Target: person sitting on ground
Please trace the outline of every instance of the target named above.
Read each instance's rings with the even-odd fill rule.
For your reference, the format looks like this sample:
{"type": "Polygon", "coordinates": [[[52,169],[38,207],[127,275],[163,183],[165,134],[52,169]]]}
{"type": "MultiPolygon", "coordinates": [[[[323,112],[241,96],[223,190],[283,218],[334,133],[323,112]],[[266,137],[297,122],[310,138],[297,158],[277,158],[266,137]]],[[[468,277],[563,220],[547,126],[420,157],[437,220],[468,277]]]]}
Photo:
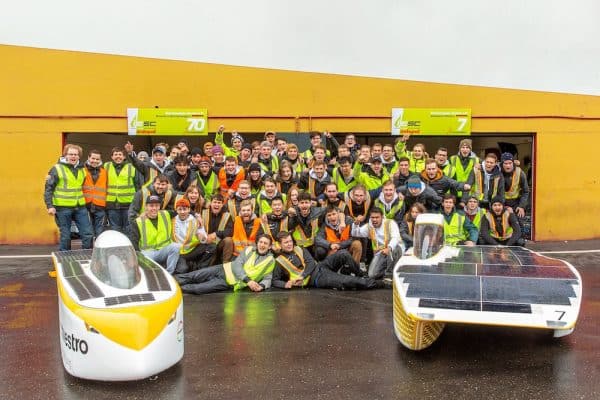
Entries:
{"type": "Polygon", "coordinates": [[[281,253],[276,259],[276,266],[273,272],[273,286],[282,289],[288,289],[308,287],[337,289],[341,290],[354,289],[371,289],[382,287],[382,283],[370,278],[363,277],[358,265],[346,251],[339,251],[318,264],[307,249],[295,246],[290,232],[280,232],[278,238],[281,244],[281,253]]]}
{"type": "Polygon", "coordinates": [[[504,206],[504,202],[502,198],[498,196],[491,201],[491,209],[481,221],[481,236],[483,244],[512,246],[517,245],[524,245],[520,227],[518,220],[515,214],[504,206]]]}
{"type": "Polygon", "coordinates": [[[201,294],[230,290],[237,291],[247,288],[254,292],[261,292],[270,288],[272,279],[272,273],[275,266],[274,257],[270,250],[272,241],[268,235],[262,234],[256,237],[256,246],[247,246],[234,261],[210,267],[187,273],[176,275],[175,277],[184,293],[201,294]]]}
{"type": "Polygon", "coordinates": [[[252,205],[250,201],[244,200],[240,205],[239,215],[234,218],[233,229],[233,234],[232,238],[233,242],[233,254],[236,256],[240,255],[246,247],[254,245],[256,239],[259,235],[264,233],[261,223],[261,221],[252,211],[252,205]]]}
{"type": "Polygon", "coordinates": [[[323,260],[339,251],[345,250],[349,252],[356,263],[360,264],[362,253],[362,244],[360,240],[351,237],[351,230],[353,222],[351,218],[342,213],[339,209],[332,205],[328,205],[325,212],[324,224],[317,234],[315,240],[315,258],[319,261],[323,260]]]}
{"type": "Polygon", "coordinates": [[[172,223],[173,228],[172,235],[172,241],[181,244],[179,261],[176,269],[176,273],[181,273],[206,267],[210,265],[211,258],[216,250],[216,244],[206,244],[207,234],[201,226],[200,215],[197,218],[190,214],[190,202],[184,197],[176,201],[175,205],[177,216],[173,218],[172,223]]]}

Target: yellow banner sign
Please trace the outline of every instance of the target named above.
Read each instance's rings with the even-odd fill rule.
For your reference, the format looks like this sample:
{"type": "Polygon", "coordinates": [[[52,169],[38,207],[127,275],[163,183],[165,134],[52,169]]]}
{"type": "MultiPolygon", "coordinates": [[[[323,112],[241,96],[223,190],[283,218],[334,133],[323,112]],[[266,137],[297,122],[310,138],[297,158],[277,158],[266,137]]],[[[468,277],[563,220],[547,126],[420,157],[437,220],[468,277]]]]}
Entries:
{"type": "Polygon", "coordinates": [[[206,136],[208,132],[207,109],[185,109],[137,108],[127,108],[128,122],[128,135],[181,135],[179,136],[191,135],[206,136]]]}
{"type": "Polygon", "coordinates": [[[471,131],[471,109],[432,109],[410,108],[392,108],[392,120],[391,135],[470,135],[471,131]]]}

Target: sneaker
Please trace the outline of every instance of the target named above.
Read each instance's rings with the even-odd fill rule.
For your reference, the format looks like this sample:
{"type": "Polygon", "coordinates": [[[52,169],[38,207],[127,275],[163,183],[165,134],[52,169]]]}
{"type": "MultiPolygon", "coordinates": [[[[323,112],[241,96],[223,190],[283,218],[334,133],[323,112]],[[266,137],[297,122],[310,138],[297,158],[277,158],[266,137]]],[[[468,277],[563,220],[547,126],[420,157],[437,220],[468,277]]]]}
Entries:
{"type": "Polygon", "coordinates": [[[367,267],[365,263],[364,262],[360,262],[359,267],[361,271],[366,272],[367,272],[367,267]]]}
{"type": "Polygon", "coordinates": [[[393,280],[389,277],[384,277],[382,280],[383,284],[385,288],[390,288],[390,290],[393,286],[393,280]]]}

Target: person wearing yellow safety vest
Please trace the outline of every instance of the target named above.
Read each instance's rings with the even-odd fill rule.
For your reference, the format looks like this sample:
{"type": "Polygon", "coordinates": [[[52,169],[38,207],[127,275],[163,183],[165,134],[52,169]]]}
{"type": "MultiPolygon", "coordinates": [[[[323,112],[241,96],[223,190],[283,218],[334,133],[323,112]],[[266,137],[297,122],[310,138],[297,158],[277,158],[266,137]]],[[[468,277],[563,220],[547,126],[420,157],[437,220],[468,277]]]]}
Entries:
{"type": "Polygon", "coordinates": [[[245,200],[250,200],[253,206],[252,212],[256,213],[256,201],[254,197],[251,192],[250,182],[246,180],[243,180],[239,183],[237,191],[234,194],[232,199],[228,200],[227,205],[227,210],[232,218],[234,218],[239,214],[239,210],[241,202],[245,200]]]}
{"type": "Polygon", "coordinates": [[[307,249],[295,245],[291,233],[283,231],[279,234],[278,238],[281,244],[281,253],[276,259],[276,264],[273,274],[273,286],[282,289],[288,289],[308,287],[337,289],[341,290],[352,289],[372,289],[384,286],[380,283],[371,278],[362,277],[363,273],[347,251],[340,251],[317,263],[307,249]],[[355,276],[350,275],[353,272],[355,276]]]}
{"type": "Polygon", "coordinates": [[[382,187],[384,183],[390,179],[390,177],[387,172],[383,167],[381,158],[377,157],[370,160],[370,167],[367,168],[366,171],[362,171],[360,162],[357,162],[353,170],[353,172],[356,177],[358,182],[364,186],[365,186],[368,191],[375,190],[382,187]]]}
{"type": "Polygon", "coordinates": [[[273,199],[271,204],[272,212],[261,215],[261,221],[264,232],[270,236],[273,242],[272,248],[274,253],[279,253],[280,247],[276,236],[282,231],[288,231],[288,217],[287,212],[284,208],[284,204],[281,198],[278,197],[273,199]]]}
{"type": "Polygon", "coordinates": [[[448,150],[444,147],[439,147],[434,157],[436,162],[437,162],[438,166],[442,171],[444,175],[450,178],[459,181],[456,177],[456,169],[448,160],[448,150]]]}
{"type": "Polygon", "coordinates": [[[211,160],[207,157],[202,157],[198,162],[198,168],[196,176],[197,185],[200,190],[202,195],[205,200],[205,204],[208,204],[211,200],[213,196],[219,193],[219,181],[218,176],[211,167],[211,160]]]}
{"type": "Polygon", "coordinates": [[[206,243],[207,235],[201,224],[201,216],[197,218],[190,214],[190,202],[185,198],[181,198],[175,203],[175,207],[177,214],[172,220],[172,241],[181,244],[179,261],[176,268],[175,273],[182,273],[201,268],[208,267],[216,249],[216,245],[206,243]]]}
{"type": "Polygon", "coordinates": [[[175,277],[184,293],[201,294],[230,290],[238,291],[247,287],[254,292],[260,292],[270,288],[275,261],[274,257],[270,250],[272,241],[268,235],[262,234],[256,237],[256,246],[247,246],[234,261],[210,267],[187,273],[176,275],[175,277]]]}
{"type": "Polygon", "coordinates": [[[311,147],[305,151],[301,154],[304,160],[309,163],[314,156],[314,153],[317,146],[322,146],[325,151],[324,156],[329,157],[333,155],[337,154],[337,149],[339,145],[336,139],[327,131],[322,132],[325,139],[325,145],[322,145],[322,140],[321,133],[317,131],[313,131],[309,133],[310,137],[311,147]]]}
{"type": "Polygon", "coordinates": [[[295,173],[298,175],[302,173],[306,167],[305,161],[299,153],[297,145],[293,143],[289,143],[287,146],[286,153],[282,160],[282,161],[286,161],[290,162],[295,173]]]}
{"type": "Polygon", "coordinates": [[[405,157],[409,157],[409,170],[413,173],[419,173],[424,170],[425,166],[425,160],[429,157],[425,149],[424,144],[420,143],[415,144],[412,151],[406,150],[406,143],[411,135],[405,135],[396,140],[396,145],[395,143],[394,149],[398,158],[405,157]]]}
{"type": "Polygon", "coordinates": [[[241,152],[244,142],[243,138],[239,135],[237,131],[231,131],[231,147],[227,146],[224,141],[223,137],[224,129],[225,129],[224,125],[221,125],[215,135],[215,144],[219,145],[223,148],[225,157],[233,156],[237,158],[241,152]]]}
{"type": "Polygon", "coordinates": [[[314,241],[319,228],[319,220],[324,210],[323,208],[312,207],[311,198],[311,194],[301,191],[298,195],[298,206],[289,208],[288,211],[288,227],[295,241],[296,245],[308,249],[314,256],[314,241]]]}
{"type": "Polygon", "coordinates": [[[384,183],[380,194],[375,199],[372,206],[381,210],[385,218],[394,220],[399,226],[402,222],[405,211],[403,195],[398,193],[394,184],[390,179],[384,183]]]}
{"type": "MultiPolygon", "coordinates": [[[[481,161],[472,151],[472,140],[467,138],[460,140],[458,154],[450,156],[449,163],[454,170],[455,174],[454,179],[460,182],[464,182],[472,186],[474,182],[475,173],[478,168],[481,161]]],[[[461,192],[457,192],[458,200],[465,195],[461,192]]]]}
{"type": "Polygon", "coordinates": [[[474,246],[477,242],[479,233],[477,229],[473,224],[470,219],[466,217],[462,211],[457,211],[455,207],[456,201],[455,197],[449,193],[443,196],[441,215],[442,214],[444,218],[444,243],[451,245],[461,245],[474,246]]]}
{"type": "Polygon", "coordinates": [[[276,198],[281,198],[284,203],[286,202],[287,198],[286,194],[279,192],[275,180],[271,177],[266,177],[263,181],[263,185],[264,189],[260,191],[256,197],[256,210],[258,215],[262,215],[268,213],[272,211],[271,204],[272,200],[276,198]]]}
{"type": "Polygon", "coordinates": [[[237,256],[242,253],[242,252],[245,247],[252,246],[257,236],[264,233],[261,221],[252,211],[252,204],[248,201],[243,201],[240,206],[239,215],[234,219],[232,241],[233,239],[233,254],[237,256]]]}
{"type": "Polygon", "coordinates": [[[385,144],[382,148],[382,152],[381,156],[384,170],[387,172],[389,176],[393,175],[398,171],[399,167],[398,162],[394,155],[394,146],[390,144],[385,144]]]}
{"type": "Polygon", "coordinates": [[[82,189],[86,204],[94,231],[94,236],[96,237],[105,230],[106,214],[107,172],[102,166],[101,153],[97,150],[90,150],[87,161],[84,164],[85,178],[82,189]]]}
{"type": "Polygon", "coordinates": [[[350,157],[343,156],[345,157],[340,157],[338,162],[339,166],[332,169],[331,181],[337,185],[338,191],[342,193],[346,193],[358,184],[358,181],[354,175],[352,168],[352,161],[350,157]]]}
{"type": "Polygon", "coordinates": [[[326,186],[331,180],[330,175],[326,172],[327,167],[324,161],[315,161],[312,168],[303,172],[300,178],[298,187],[303,190],[309,193],[311,197],[311,200],[316,201],[324,191],[326,186]]]}
{"type": "Polygon", "coordinates": [[[88,212],[86,206],[82,187],[85,179],[84,167],[80,162],[82,151],[81,147],[73,144],[67,144],[63,149],[62,157],[49,171],[45,181],[44,200],[48,215],[53,216],[59,230],[59,251],[71,250],[71,227],[73,221],[77,225],[84,250],[92,248],[93,233],[88,212]]]}
{"type": "MultiPolygon", "coordinates": [[[[486,209],[479,207],[479,202],[476,196],[472,195],[466,197],[467,198],[465,205],[463,209],[465,215],[473,224],[477,229],[479,233],[481,229],[481,223],[485,216],[488,211],[486,209]]],[[[482,243],[481,232],[479,235],[478,243],[481,244],[482,243]]]]}
{"type": "Polygon", "coordinates": [[[210,264],[216,264],[218,261],[227,262],[231,261],[233,254],[233,219],[224,207],[224,197],[220,194],[216,194],[209,204],[209,208],[202,211],[201,216],[201,226],[205,231],[207,235],[206,243],[210,244],[214,244],[217,246],[210,264]]]}
{"type": "Polygon", "coordinates": [[[109,229],[116,230],[127,234],[130,222],[128,218],[128,210],[136,192],[141,186],[144,181],[144,176],[145,168],[143,162],[133,155],[133,145],[128,141],[124,148],[118,147],[111,148],[111,161],[104,163],[104,168],[107,173],[107,186],[106,209],[109,225],[109,229]]]}
{"type": "Polygon", "coordinates": [[[529,187],[527,177],[524,171],[522,171],[520,167],[514,165],[514,156],[510,153],[503,153],[501,156],[501,167],[505,184],[505,203],[507,208],[515,213],[518,218],[523,218],[529,201],[529,187]]]}
{"type": "Polygon", "coordinates": [[[474,195],[480,200],[480,206],[489,210],[490,208],[490,200],[496,197],[500,197],[504,199],[505,193],[505,188],[504,179],[499,166],[497,163],[497,156],[493,153],[486,154],[486,156],[480,168],[475,170],[475,177],[473,185],[471,188],[470,194],[474,195]]]}
{"type": "Polygon", "coordinates": [[[131,224],[145,209],[145,201],[149,195],[155,195],[159,197],[161,201],[161,210],[166,210],[171,216],[175,216],[174,204],[175,200],[175,196],[172,190],[168,188],[169,184],[168,176],[162,174],[155,177],[152,186],[148,187],[144,187],[135,193],[134,198],[130,205],[128,213],[128,217],[131,224]]]}
{"type": "Polygon", "coordinates": [[[270,142],[265,140],[261,143],[260,148],[260,152],[258,156],[253,158],[252,163],[258,163],[264,175],[268,176],[272,176],[276,174],[279,169],[279,159],[272,155],[273,146],[270,142]]]}
{"type": "Polygon", "coordinates": [[[384,218],[382,211],[378,207],[371,210],[369,223],[362,226],[356,222],[352,225],[352,237],[360,237],[369,238],[374,256],[368,268],[368,277],[375,279],[389,278],[396,262],[402,255],[401,240],[398,226],[394,220],[384,218]]]}
{"type": "Polygon", "coordinates": [[[150,195],[145,200],[145,211],[135,219],[131,226],[131,241],[135,249],[139,251],[145,256],[163,266],[171,275],[175,272],[180,254],[181,243],[172,242],[172,222],[171,217],[167,211],[160,209],[162,201],[158,195],[150,195]]]}
{"type": "Polygon", "coordinates": [[[491,203],[491,210],[487,213],[481,224],[481,236],[483,244],[512,246],[515,245],[524,245],[520,227],[518,220],[514,212],[504,207],[504,203],[502,197],[495,197],[491,203]]]}

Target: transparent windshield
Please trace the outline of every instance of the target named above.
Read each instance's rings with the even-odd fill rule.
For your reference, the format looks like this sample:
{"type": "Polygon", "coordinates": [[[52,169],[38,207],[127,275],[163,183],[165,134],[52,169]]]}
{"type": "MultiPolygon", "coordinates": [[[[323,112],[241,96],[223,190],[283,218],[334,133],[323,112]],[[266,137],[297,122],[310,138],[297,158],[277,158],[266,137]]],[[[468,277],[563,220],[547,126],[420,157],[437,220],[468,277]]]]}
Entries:
{"type": "Polygon", "coordinates": [[[426,259],[431,257],[437,253],[443,246],[443,226],[435,224],[417,224],[414,234],[414,256],[420,259],[426,259]]]}
{"type": "Polygon", "coordinates": [[[132,288],[139,282],[141,277],[134,248],[131,246],[120,246],[118,247],[94,248],[90,267],[93,274],[101,281],[106,284],[115,288],[124,289],[128,289],[132,288]]]}

